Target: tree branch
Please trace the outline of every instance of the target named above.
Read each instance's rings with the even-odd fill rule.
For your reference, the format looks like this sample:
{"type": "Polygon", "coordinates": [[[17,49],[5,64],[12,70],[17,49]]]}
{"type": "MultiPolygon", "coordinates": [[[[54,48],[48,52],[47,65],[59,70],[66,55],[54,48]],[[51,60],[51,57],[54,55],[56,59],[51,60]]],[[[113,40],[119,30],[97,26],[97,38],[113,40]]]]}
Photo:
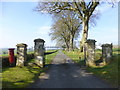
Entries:
{"type": "Polygon", "coordinates": [[[99,2],[98,2],[95,0],[94,0],[89,8],[89,17],[90,17],[97,6],[98,6],[99,2]]]}
{"type": "Polygon", "coordinates": [[[74,3],[78,9],[79,15],[79,16],[81,19],[82,21],[84,19],[82,14],[81,11],[81,10],[78,4],[76,3],[78,2],[74,2],[74,3]]]}

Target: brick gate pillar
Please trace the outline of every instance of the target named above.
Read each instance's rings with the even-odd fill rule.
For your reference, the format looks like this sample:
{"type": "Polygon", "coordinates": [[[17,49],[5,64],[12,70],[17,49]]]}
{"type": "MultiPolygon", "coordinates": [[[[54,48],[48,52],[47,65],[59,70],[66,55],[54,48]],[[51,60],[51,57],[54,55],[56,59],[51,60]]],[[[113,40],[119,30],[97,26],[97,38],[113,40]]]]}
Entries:
{"type": "Polygon", "coordinates": [[[24,66],[25,62],[27,58],[27,45],[23,43],[15,45],[17,46],[17,61],[16,66],[24,66]]]}
{"type": "Polygon", "coordinates": [[[45,55],[44,57],[45,50],[44,45],[45,41],[42,39],[35,39],[34,41],[35,43],[34,48],[35,62],[36,64],[43,68],[45,65],[45,55]]]}

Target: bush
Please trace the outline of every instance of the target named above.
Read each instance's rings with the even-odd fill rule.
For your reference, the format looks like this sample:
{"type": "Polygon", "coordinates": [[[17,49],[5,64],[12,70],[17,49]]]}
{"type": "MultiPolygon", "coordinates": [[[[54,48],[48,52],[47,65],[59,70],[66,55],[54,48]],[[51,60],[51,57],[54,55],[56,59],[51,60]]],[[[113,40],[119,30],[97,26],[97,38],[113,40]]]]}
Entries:
{"type": "Polygon", "coordinates": [[[33,53],[31,54],[27,54],[27,60],[34,59],[34,54],[33,53]]]}
{"type": "MultiPolygon", "coordinates": [[[[2,67],[9,67],[10,65],[9,60],[9,56],[5,56],[1,57],[2,59],[1,58],[2,63],[2,67]]],[[[34,54],[27,54],[27,61],[32,60],[30,59],[34,59],[34,54]]],[[[14,67],[16,65],[17,57],[18,56],[15,56],[15,60],[14,67]]]]}
{"type": "Polygon", "coordinates": [[[2,58],[0,59],[2,63],[2,67],[10,66],[9,65],[9,61],[8,56],[4,57],[0,57],[2,58]]]}
{"type": "MultiPolygon", "coordinates": [[[[2,57],[1,61],[2,59],[2,67],[9,67],[10,65],[9,60],[9,56],[6,56],[2,57]]],[[[15,57],[15,64],[16,62],[16,55],[15,57]]]]}

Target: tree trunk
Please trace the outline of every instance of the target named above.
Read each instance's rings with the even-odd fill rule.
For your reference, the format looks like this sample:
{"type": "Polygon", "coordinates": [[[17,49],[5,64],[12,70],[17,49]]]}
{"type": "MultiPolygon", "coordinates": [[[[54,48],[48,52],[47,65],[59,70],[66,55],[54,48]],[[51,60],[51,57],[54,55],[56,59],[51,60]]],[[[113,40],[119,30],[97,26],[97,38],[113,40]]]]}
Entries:
{"type": "Polygon", "coordinates": [[[73,39],[74,39],[73,35],[70,35],[70,44],[69,51],[73,51],[73,39]]]}
{"type": "Polygon", "coordinates": [[[84,43],[86,42],[88,35],[88,30],[89,24],[88,26],[89,20],[87,17],[83,22],[82,25],[83,25],[82,32],[83,30],[82,37],[82,38],[80,42],[80,51],[83,52],[84,43]]]}
{"type": "Polygon", "coordinates": [[[69,45],[67,41],[66,44],[67,49],[65,50],[69,51],[69,45]]]}
{"type": "Polygon", "coordinates": [[[66,51],[69,51],[69,42],[65,39],[67,38],[63,37],[66,45],[66,51]]]}

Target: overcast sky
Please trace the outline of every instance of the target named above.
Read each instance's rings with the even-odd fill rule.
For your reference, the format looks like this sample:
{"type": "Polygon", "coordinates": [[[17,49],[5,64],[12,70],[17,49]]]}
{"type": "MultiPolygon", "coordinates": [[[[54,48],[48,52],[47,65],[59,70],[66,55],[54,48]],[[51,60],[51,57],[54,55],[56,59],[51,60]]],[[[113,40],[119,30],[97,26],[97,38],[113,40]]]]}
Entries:
{"type": "MultiPolygon", "coordinates": [[[[55,41],[51,41],[51,37],[49,35],[50,30],[52,23],[52,19],[49,15],[45,14],[41,14],[32,10],[37,6],[37,2],[0,2],[0,43],[0,48],[12,48],[10,47],[16,48],[16,44],[21,43],[25,43],[29,46],[27,47],[33,47],[34,45],[34,39],[39,38],[41,38],[45,40],[45,45],[48,46],[53,46],[57,43],[55,41]]],[[[96,8],[100,10],[100,12],[99,19],[95,22],[97,23],[95,27],[91,27],[89,30],[89,39],[95,39],[97,42],[97,44],[101,43],[112,42],[113,44],[117,44],[118,42],[118,7],[116,6],[115,8],[111,8],[110,5],[103,5],[96,8]]],[[[80,36],[78,39],[78,41],[80,41],[81,35],[80,36]]]]}

